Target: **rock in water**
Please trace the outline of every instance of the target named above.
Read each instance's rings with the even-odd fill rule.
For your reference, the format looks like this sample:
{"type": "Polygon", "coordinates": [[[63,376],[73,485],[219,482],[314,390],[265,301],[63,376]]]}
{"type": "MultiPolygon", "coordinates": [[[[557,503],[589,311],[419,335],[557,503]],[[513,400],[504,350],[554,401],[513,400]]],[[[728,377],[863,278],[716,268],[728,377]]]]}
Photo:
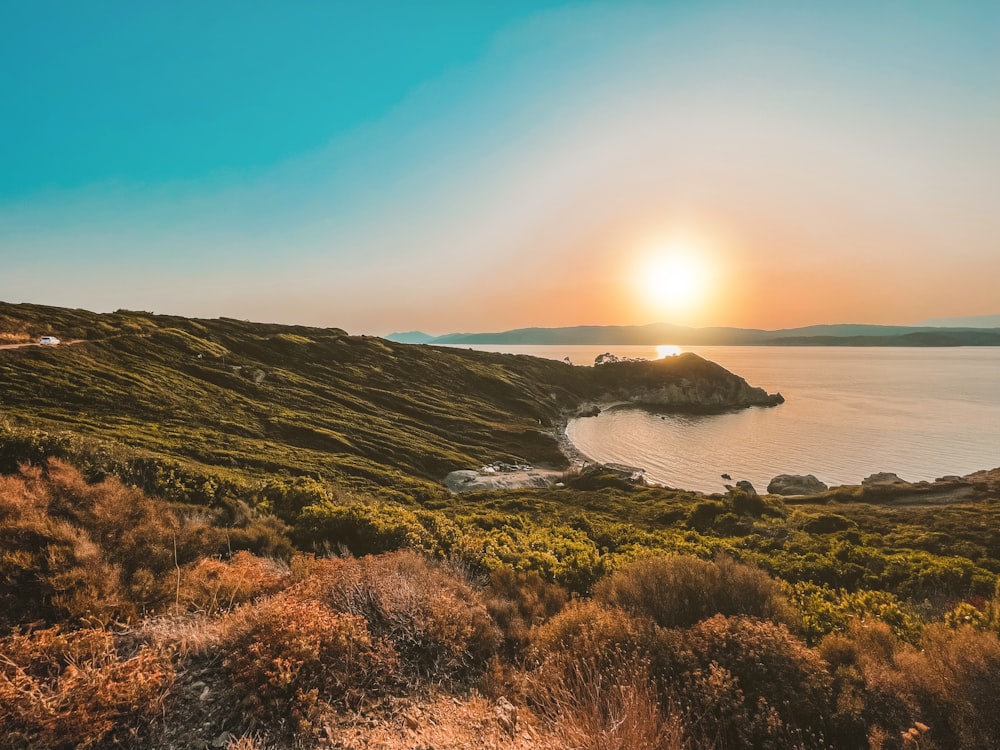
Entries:
{"type": "Polygon", "coordinates": [[[774,477],[767,486],[767,493],[786,496],[795,495],[811,495],[827,490],[828,486],[813,475],[791,475],[783,474],[774,477]]]}

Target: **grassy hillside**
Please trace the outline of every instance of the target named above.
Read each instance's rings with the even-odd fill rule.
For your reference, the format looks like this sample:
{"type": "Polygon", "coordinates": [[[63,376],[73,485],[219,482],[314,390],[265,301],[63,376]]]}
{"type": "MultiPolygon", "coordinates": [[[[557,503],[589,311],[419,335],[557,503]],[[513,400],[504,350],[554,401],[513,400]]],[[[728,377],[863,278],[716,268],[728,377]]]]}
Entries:
{"type": "Polygon", "coordinates": [[[350,336],[340,330],[259,324],[228,319],[198,320],[121,311],[109,315],[37,306],[0,304],[0,329],[10,341],[52,334],[75,344],[0,350],[0,404],[6,441],[0,452],[10,470],[16,460],[33,456],[25,440],[75,443],[64,451],[108,451],[109,447],[87,449],[86,440],[113,441],[120,460],[168,459],[183,471],[227,481],[278,473],[312,476],[357,487],[383,486],[408,492],[427,491],[448,472],[494,460],[521,460],[557,468],[566,465],[553,436],[554,425],[582,402],[622,391],[679,383],[692,389],[737,393],[744,381],[721,368],[692,355],[656,362],[582,368],[539,358],[397,344],[373,337],[350,336]]]}

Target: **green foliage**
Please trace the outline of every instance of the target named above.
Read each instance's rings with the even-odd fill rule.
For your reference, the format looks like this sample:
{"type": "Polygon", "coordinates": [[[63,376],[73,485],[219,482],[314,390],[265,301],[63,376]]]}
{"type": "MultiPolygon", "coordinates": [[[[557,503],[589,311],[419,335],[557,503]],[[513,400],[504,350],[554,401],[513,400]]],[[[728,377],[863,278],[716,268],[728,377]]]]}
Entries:
{"type": "Polygon", "coordinates": [[[912,643],[918,642],[922,629],[921,620],[895,596],[889,592],[874,590],[862,590],[851,592],[843,589],[835,590],[827,586],[804,582],[800,582],[788,587],[790,601],[798,611],[801,621],[800,629],[809,643],[816,643],[825,635],[845,631],[853,620],[876,620],[886,624],[896,638],[912,643]]]}
{"type": "Polygon", "coordinates": [[[792,619],[781,586],[761,570],[723,557],[714,562],[678,555],[637,560],[603,580],[595,589],[595,598],[605,604],[623,609],[638,617],[647,617],[661,627],[689,626],[716,614],[749,616],[779,621],[792,619]]]}
{"type": "Polygon", "coordinates": [[[394,504],[368,503],[357,501],[342,504],[332,501],[323,501],[304,508],[299,515],[293,533],[294,538],[301,547],[321,550],[343,548],[357,555],[374,554],[406,548],[419,549],[430,545],[430,537],[413,512],[394,504]]]}

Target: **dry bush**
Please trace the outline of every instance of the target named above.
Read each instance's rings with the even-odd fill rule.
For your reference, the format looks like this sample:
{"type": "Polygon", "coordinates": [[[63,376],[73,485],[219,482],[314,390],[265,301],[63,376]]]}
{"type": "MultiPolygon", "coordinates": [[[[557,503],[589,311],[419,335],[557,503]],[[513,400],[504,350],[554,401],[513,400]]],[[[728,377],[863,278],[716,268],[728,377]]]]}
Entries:
{"type": "Polygon", "coordinates": [[[104,630],[88,629],[65,634],[55,628],[24,635],[13,635],[0,642],[0,726],[4,728],[3,748],[90,748],[99,744],[110,744],[132,738],[157,714],[164,694],[174,678],[172,667],[163,655],[143,645],[121,654],[114,635],[104,630]]]}
{"type": "Polygon", "coordinates": [[[571,602],[545,625],[534,628],[531,634],[532,652],[537,665],[525,677],[521,687],[525,696],[551,724],[561,747],[601,749],[652,748],[684,748],[683,724],[676,713],[661,706],[645,655],[654,638],[652,625],[591,601],[571,602]]]}
{"type": "Polygon", "coordinates": [[[717,614],[730,616],[742,615],[788,623],[792,622],[791,611],[779,583],[757,568],[722,557],[713,562],[685,555],[639,559],[600,582],[595,589],[595,599],[627,611],[637,616],[648,617],[661,627],[685,627],[717,614]]]}
{"type": "Polygon", "coordinates": [[[656,687],[650,678],[645,664],[627,659],[610,668],[601,668],[592,660],[575,660],[568,652],[554,658],[564,663],[557,669],[548,668],[528,678],[526,688],[536,710],[550,721],[558,750],[679,750],[687,746],[683,721],[675,711],[662,711],[656,687]]]}
{"type": "Polygon", "coordinates": [[[1000,642],[994,633],[980,631],[968,626],[955,629],[939,624],[926,628],[920,652],[908,648],[897,655],[897,663],[913,691],[920,709],[919,719],[930,727],[929,736],[942,748],[971,749],[1000,748],[1000,642]]]}
{"type": "Polygon", "coordinates": [[[0,476],[0,629],[5,630],[23,623],[73,621],[105,622],[133,613],[122,591],[119,572],[106,558],[87,533],[66,520],[49,514],[52,497],[51,488],[38,468],[22,467],[21,476],[0,476]]]}
{"type": "MultiPolygon", "coordinates": [[[[544,662],[550,654],[568,653],[578,660],[593,661],[600,666],[606,657],[614,652],[639,653],[649,648],[653,634],[650,625],[617,610],[609,608],[591,600],[578,600],[572,602],[547,623],[532,630],[531,645],[537,662],[544,662]]],[[[613,666],[618,661],[616,656],[609,666],[613,666]]]]}
{"type": "Polygon", "coordinates": [[[315,582],[306,585],[317,586],[320,599],[336,611],[354,614],[365,619],[375,637],[388,639],[398,651],[406,667],[417,676],[437,679],[459,678],[484,667],[500,643],[500,633],[490,618],[481,596],[458,571],[412,552],[404,551],[356,559],[349,559],[318,567],[315,582]]]}
{"type": "Polygon", "coordinates": [[[490,615],[503,633],[505,651],[509,657],[522,652],[529,642],[531,628],[545,623],[565,606],[568,599],[568,592],[559,585],[544,581],[536,571],[522,572],[504,567],[491,572],[486,604],[490,615]]]}
{"type": "Polygon", "coordinates": [[[817,648],[833,676],[834,714],[832,736],[840,747],[859,747],[867,740],[887,750],[901,747],[901,734],[920,716],[909,681],[896,664],[896,652],[909,648],[895,636],[889,626],[883,622],[854,619],[845,632],[826,636],[817,648]]]}
{"type": "Polygon", "coordinates": [[[257,721],[279,731],[301,732],[307,729],[318,701],[355,707],[384,690],[399,672],[395,652],[385,644],[373,641],[363,618],[356,615],[334,611],[318,601],[298,596],[295,591],[286,591],[267,599],[243,606],[225,617],[225,631],[220,646],[228,655],[224,662],[234,689],[257,721]]]}
{"type": "Polygon", "coordinates": [[[275,593],[288,584],[288,571],[286,566],[274,560],[257,557],[248,552],[238,552],[228,561],[211,558],[203,558],[181,568],[177,577],[167,574],[165,585],[175,584],[175,603],[180,610],[201,612],[212,614],[231,611],[235,606],[251,601],[261,596],[275,593]]]}
{"type": "Polygon", "coordinates": [[[737,748],[813,748],[825,746],[829,733],[831,679],[821,658],[780,624],[745,618],[732,618],[716,615],[688,629],[658,632],[658,644],[651,651],[654,673],[668,699],[683,710],[688,729],[701,745],[737,748]]]}
{"type": "Polygon", "coordinates": [[[844,634],[827,636],[820,644],[819,651],[829,664],[835,679],[837,726],[843,745],[864,735],[879,735],[886,750],[908,747],[963,749],[1000,748],[1000,736],[997,731],[1000,714],[1000,643],[995,634],[968,627],[952,628],[939,624],[926,627],[920,650],[897,640],[884,624],[856,622],[844,634]]]}

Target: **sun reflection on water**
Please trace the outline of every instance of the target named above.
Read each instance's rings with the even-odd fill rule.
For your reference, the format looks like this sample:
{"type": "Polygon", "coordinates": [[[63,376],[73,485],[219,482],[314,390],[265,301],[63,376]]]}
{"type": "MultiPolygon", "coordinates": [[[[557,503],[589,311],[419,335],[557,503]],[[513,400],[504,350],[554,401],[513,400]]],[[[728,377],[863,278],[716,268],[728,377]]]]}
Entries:
{"type": "Polygon", "coordinates": [[[682,353],[681,347],[677,345],[664,344],[664,345],[656,345],[657,358],[660,359],[672,356],[676,356],[682,353]]]}

